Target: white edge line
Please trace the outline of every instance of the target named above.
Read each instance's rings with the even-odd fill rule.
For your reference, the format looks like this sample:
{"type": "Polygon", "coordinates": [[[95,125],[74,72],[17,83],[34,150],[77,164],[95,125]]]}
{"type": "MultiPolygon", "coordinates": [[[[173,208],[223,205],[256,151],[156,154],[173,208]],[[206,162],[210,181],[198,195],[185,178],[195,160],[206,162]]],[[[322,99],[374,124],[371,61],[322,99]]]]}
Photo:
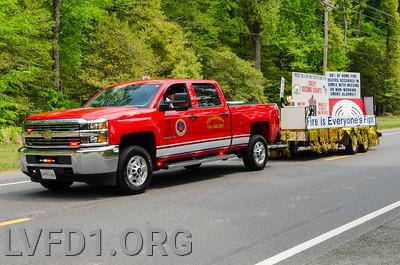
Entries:
{"type": "Polygon", "coordinates": [[[27,180],[29,181],[23,181],[8,183],[0,184],[0,187],[14,185],[28,183],[32,181],[27,180]]]}
{"type": "Polygon", "coordinates": [[[305,242],[278,254],[256,264],[257,265],[272,265],[287,259],[295,255],[308,249],[321,243],[342,233],[353,228],[379,216],[384,214],[400,206],[400,200],[385,207],[375,211],[353,221],[339,227],[323,234],[305,242]]]}

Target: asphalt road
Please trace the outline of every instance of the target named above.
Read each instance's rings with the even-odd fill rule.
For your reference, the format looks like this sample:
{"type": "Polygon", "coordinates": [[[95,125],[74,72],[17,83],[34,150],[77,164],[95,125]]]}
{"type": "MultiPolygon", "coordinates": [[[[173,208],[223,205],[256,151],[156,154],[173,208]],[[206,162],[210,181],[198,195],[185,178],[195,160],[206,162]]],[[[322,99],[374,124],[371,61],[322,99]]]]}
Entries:
{"type": "MultiPolygon", "coordinates": [[[[306,154],[291,160],[271,160],[266,169],[260,172],[246,172],[240,160],[208,164],[195,171],[180,170],[157,172],[147,193],[134,196],[121,196],[108,187],[98,187],[75,183],[68,192],[49,192],[36,183],[25,182],[28,178],[17,172],[0,173],[0,264],[199,264],[255,264],[368,214],[400,200],[400,131],[391,131],[384,134],[380,147],[361,155],[347,156],[306,154]],[[34,256],[27,256],[24,243],[24,236],[28,238],[33,246],[35,231],[42,229],[64,229],[68,228],[80,229],[86,238],[85,250],[79,255],[73,257],[65,256],[64,245],[53,245],[51,256],[45,256],[47,230],[43,230],[34,256]],[[147,232],[155,228],[165,230],[168,236],[166,243],[176,242],[170,236],[175,229],[185,229],[191,232],[192,252],[185,256],[176,255],[167,243],[166,248],[167,256],[162,256],[157,248],[150,257],[147,245],[151,241],[147,232]],[[142,234],[144,244],[142,252],[134,257],[123,253],[120,244],[122,232],[127,229],[136,229],[142,234]],[[96,237],[88,234],[101,228],[102,256],[96,256],[96,237]],[[11,250],[22,250],[22,256],[11,257],[6,255],[6,246],[10,241],[7,235],[11,232],[11,250]],[[21,234],[24,228],[27,234],[21,234]]],[[[388,212],[283,260],[281,264],[306,264],[312,262],[328,264],[332,257],[331,253],[368,233],[400,215],[400,207],[388,212]]],[[[128,239],[128,248],[134,248],[134,241],[128,239]]],[[[53,234],[54,238],[63,238],[64,234],[53,234]]],[[[178,237],[178,249],[184,238],[178,237]]]]}

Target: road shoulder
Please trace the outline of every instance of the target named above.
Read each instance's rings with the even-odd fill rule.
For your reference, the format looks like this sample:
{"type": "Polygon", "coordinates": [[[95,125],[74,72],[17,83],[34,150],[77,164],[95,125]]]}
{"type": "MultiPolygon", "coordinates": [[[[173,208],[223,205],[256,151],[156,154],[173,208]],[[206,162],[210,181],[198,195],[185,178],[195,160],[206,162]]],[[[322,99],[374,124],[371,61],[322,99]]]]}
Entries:
{"type": "Polygon", "coordinates": [[[349,242],[313,261],[308,265],[347,264],[358,264],[362,265],[371,264],[371,265],[380,264],[395,265],[400,264],[400,257],[399,253],[400,245],[400,215],[394,219],[354,240],[349,242]]]}

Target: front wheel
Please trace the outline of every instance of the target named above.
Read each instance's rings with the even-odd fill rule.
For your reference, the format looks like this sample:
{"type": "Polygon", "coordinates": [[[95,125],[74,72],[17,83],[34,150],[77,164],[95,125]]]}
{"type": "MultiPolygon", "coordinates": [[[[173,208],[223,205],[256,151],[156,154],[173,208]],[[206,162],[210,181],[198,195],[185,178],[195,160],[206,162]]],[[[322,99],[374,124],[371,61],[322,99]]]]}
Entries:
{"type": "Polygon", "coordinates": [[[151,181],[153,169],[152,168],[152,162],[151,158],[149,154],[144,148],[137,146],[131,146],[124,149],[120,155],[117,178],[117,184],[118,188],[122,193],[127,194],[136,194],[144,192],[148,186],[151,181]]]}
{"type": "Polygon", "coordinates": [[[357,136],[353,133],[350,134],[352,135],[348,135],[349,139],[348,138],[348,142],[346,146],[346,153],[352,155],[356,154],[358,152],[359,146],[358,140],[357,136]]]}
{"type": "Polygon", "coordinates": [[[251,171],[255,171],[262,170],[265,166],[267,162],[267,156],[268,154],[267,149],[267,145],[266,141],[263,136],[259,135],[253,135],[250,139],[248,146],[245,151],[243,157],[243,162],[247,170],[251,171]]]}
{"type": "Polygon", "coordinates": [[[53,191],[59,191],[66,190],[74,183],[71,181],[52,181],[48,180],[50,181],[44,181],[40,182],[41,185],[47,189],[53,191]]]}

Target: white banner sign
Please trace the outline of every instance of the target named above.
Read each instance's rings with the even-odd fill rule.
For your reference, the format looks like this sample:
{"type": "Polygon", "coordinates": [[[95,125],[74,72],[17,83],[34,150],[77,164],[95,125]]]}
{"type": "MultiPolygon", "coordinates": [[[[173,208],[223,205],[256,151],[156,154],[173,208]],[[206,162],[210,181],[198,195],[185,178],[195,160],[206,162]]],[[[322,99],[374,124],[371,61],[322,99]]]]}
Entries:
{"type": "Polygon", "coordinates": [[[361,97],[361,92],[360,73],[342,72],[326,72],[327,83],[330,93],[330,98],[348,98],[357,99],[361,97]]]}
{"type": "Polygon", "coordinates": [[[334,128],[339,127],[349,127],[368,126],[372,126],[376,124],[374,115],[364,115],[366,116],[354,117],[334,117],[330,116],[324,117],[312,117],[310,116],[306,118],[307,128],[308,129],[334,128]]]}
{"type": "Polygon", "coordinates": [[[308,116],[329,116],[329,93],[325,76],[310,74],[294,72],[292,74],[292,98],[296,106],[304,107],[308,107],[308,116]]]}

